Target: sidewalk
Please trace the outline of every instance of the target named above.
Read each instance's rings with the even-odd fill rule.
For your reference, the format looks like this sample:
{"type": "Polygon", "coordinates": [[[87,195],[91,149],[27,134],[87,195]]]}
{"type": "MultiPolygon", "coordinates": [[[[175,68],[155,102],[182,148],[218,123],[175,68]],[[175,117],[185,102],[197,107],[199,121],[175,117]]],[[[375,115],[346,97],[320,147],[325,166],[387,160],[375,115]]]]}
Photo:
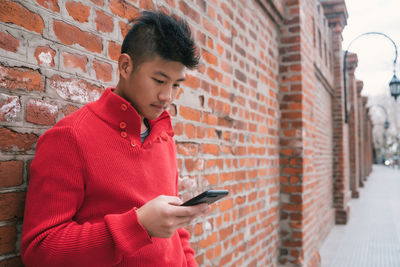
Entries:
{"type": "Polygon", "coordinates": [[[322,267],[400,267],[400,170],[387,167],[380,165],[374,165],[373,171],[366,182],[365,187],[360,189],[360,199],[351,199],[350,208],[350,219],[347,225],[335,225],[325,241],[320,251],[322,262],[322,267]]]}

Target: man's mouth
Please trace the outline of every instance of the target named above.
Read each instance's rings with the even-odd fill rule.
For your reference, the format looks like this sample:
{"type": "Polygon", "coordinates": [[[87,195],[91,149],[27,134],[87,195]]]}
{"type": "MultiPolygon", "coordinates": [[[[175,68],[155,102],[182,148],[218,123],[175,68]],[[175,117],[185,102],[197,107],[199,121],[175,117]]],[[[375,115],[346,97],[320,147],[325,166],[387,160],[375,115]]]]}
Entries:
{"type": "Polygon", "coordinates": [[[151,106],[160,111],[164,111],[163,110],[167,109],[167,106],[162,104],[152,104],[151,106]]]}

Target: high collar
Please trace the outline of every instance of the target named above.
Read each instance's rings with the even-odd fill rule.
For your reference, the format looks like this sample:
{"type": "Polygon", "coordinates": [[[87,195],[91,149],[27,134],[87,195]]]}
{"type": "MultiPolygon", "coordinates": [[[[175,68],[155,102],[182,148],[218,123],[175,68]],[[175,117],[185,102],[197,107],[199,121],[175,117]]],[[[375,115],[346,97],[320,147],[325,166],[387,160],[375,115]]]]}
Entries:
{"type": "MultiPolygon", "coordinates": [[[[141,130],[141,117],[130,103],[126,100],[113,92],[114,88],[107,88],[97,101],[88,105],[91,110],[104,121],[108,123],[112,128],[116,128],[127,133],[126,139],[134,139],[135,143],[141,144],[140,134],[141,130]]],[[[173,137],[173,130],[169,113],[165,110],[159,117],[153,120],[148,120],[150,127],[150,134],[146,139],[144,144],[152,142],[161,138],[165,138],[166,134],[173,137]]]]}

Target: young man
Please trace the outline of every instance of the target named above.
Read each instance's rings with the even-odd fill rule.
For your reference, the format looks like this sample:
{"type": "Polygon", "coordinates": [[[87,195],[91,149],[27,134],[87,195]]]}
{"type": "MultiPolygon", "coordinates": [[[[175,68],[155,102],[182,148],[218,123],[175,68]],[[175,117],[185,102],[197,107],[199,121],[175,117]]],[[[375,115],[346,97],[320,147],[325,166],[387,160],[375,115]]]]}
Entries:
{"type": "Polygon", "coordinates": [[[180,83],[184,81],[186,68],[195,68],[199,60],[195,53],[195,45],[186,22],[162,13],[143,12],[141,17],[135,20],[132,28],[124,39],[118,63],[120,78],[116,88],[108,88],[98,101],[91,103],[60,121],[39,139],[36,155],[31,166],[31,176],[27,196],[22,238],[21,253],[25,266],[94,266],[169,266],[174,267],[197,266],[189,241],[189,233],[181,227],[189,224],[195,217],[207,212],[208,208],[206,204],[189,207],[178,206],[183,202],[177,197],[178,170],[170,116],[166,110],[176,95],[180,83]]]}

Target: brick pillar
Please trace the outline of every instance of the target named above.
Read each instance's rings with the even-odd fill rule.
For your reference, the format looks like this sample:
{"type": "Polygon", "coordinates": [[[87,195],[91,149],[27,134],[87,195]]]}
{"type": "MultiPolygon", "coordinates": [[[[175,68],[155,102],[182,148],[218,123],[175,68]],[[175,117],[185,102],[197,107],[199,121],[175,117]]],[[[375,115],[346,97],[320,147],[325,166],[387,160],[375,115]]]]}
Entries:
{"type": "Polygon", "coordinates": [[[362,99],[364,110],[364,119],[365,123],[364,132],[364,137],[365,141],[363,145],[365,153],[364,169],[365,173],[365,180],[372,171],[373,157],[372,149],[373,151],[373,143],[372,128],[373,128],[371,120],[368,114],[366,106],[368,101],[368,97],[362,97],[362,99]]]}
{"type": "Polygon", "coordinates": [[[342,32],[347,22],[348,16],[344,0],[321,0],[324,10],[325,15],[332,30],[332,36],[334,55],[334,79],[333,114],[333,134],[334,138],[333,143],[334,148],[333,151],[334,158],[333,169],[334,196],[335,220],[337,224],[345,224],[348,220],[350,209],[348,203],[350,199],[349,182],[349,165],[348,126],[345,122],[343,78],[343,67],[342,32]]]}
{"type": "Polygon", "coordinates": [[[280,162],[281,166],[280,175],[280,219],[279,223],[280,227],[280,249],[279,262],[284,265],[291,264],[300,265],[303,259],[303,253],[302,248],[303,244],[302,213],[303,205],[302,188],[303,158],[302,135],[297,133],[302,133],[302,92],[303,88],[301,80],[301,49],[299,3],[298,1],[293,1],[285,6],[285,21],[281,31],[280,58],[280,98],[281,120],[280,143],[280,162]],[[298,71],[294,71],[294,66],[298,66],[298,71]]]}
{"type": "Polygon", "coordinates": [[[365,165],[365,148],[363,144],[365,143],[364,131],[366,121],[364,120],[364,116],[363,116],[366,112],[366,107],[365,107],[362,99],[361,92],[363,88],[363,82],[358,80],[357,82],[356,80],[357,96],[358,108],[357,113],[358,111],[358,124],[359,122],[358,129],[358,134],[359,138],[358,142],[359,158],[359,163],[358,167],[359,175],[359,187],[363,187],[364,185],[364,181],[366,178],[365,165]]]}
{"type": "Polygon", "coordinates": [[[349,153],[350,163],[349,168],[350,166],[350,185],[351,195],[354,199],[359,197],[359,182],[360,178],[359,167],[360,162],[359,157],[359,114],[358,107],[357,88],[355,74],[355,70],[357,66],[358,60],[357,55],[353,53],[348,53],[347,60],[347,65],[346,63],[348,78],[348,89],[347,93],[348,97],[348,111],[349,125],[349,141],[350,149],[349,153]]]}

